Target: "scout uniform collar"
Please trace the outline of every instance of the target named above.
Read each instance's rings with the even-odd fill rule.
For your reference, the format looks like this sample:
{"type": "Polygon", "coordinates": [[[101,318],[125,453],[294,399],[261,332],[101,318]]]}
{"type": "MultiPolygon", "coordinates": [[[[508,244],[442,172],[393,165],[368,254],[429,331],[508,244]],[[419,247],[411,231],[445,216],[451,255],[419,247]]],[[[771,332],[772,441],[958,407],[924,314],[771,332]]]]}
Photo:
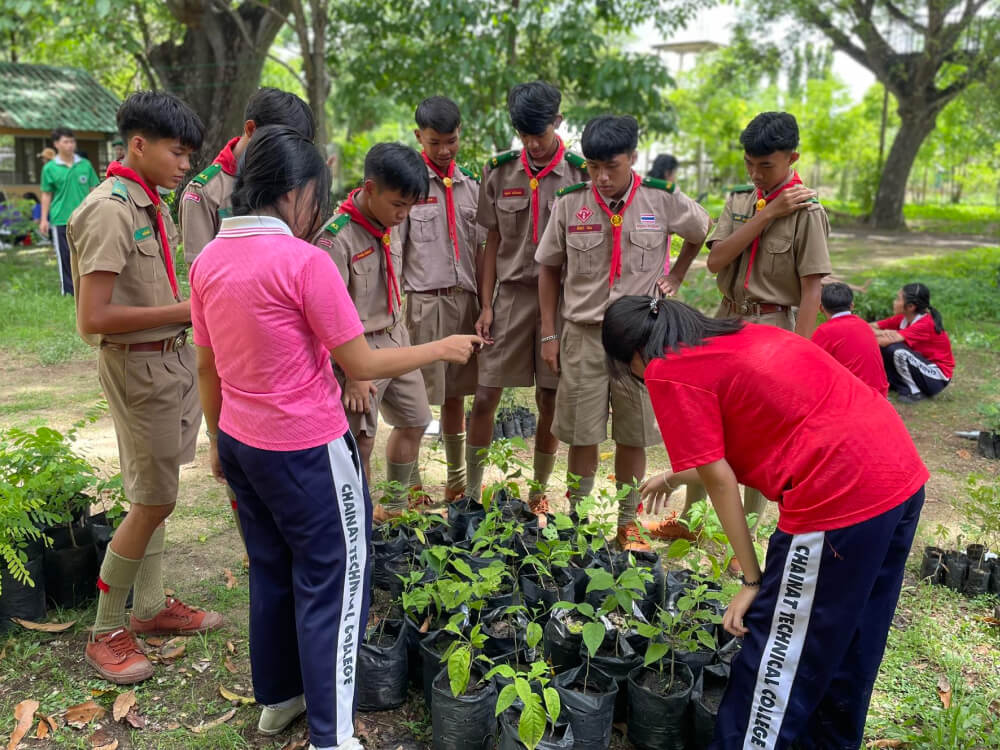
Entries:
{"type": "Polygon", "coordinates": [[[233,150],[242,136],[237,136],[228,142],[219,153],[213,161],[213,164],[219,164],[227,175],[234,176],[237,174],[238,164],[233,150]]]}
{"type": "Polygon", "coordinates": [[[118,162],[112,162],[108,167],[106,177],[124,178],[133,182],[140,187],[155,210],[157,223],[157,231],[160,241],[163,259],[171,289],[175,299],[180,301],[176,276],[174,271],[172,254],[166,231],[163,214],[159,207],[161,200],[159,194],[148,186],[139,174],[118,162]]]}
{"type": "Polygon", "coordinates": [[[395,294],[397,307],[401,307],[402,302],[399,284],[395,272],[390,253],[391,239],[391,229],[379,230],[365,217],[355,203],[355,196],[360,192],[361,188],[357,188],[339,205],[339,211],[347,215],[376,239],[379,243],[383,250],[386,269],[387,299],[389,315],[393,314],[393,298],[395,294]]]}
{"type": "Polygon", "coordinates": [[[631,175],[631,187],[626,193],[626,197],[623,204],[617,212],[612,212],[592,181],[591,188],[597,204],[608,218],[612,228],[612,241],[613,245],[609,276],[609,288],[613,286],[615,279],[621,276],[622,263],[621,258],[621,240],[623,221],[623,216],[632,202],[641,184],[637,174],[633,171],[631,175]]]}
{"type": "Polygon", "coordinates": [[[268,234],[293,236],[292,231],[284,221],[276,217],[264,215],[250,215],[246,216],[230,217],[223,218],[217,237],[244,237],[268,234]]]}
{"type": "Polygon", "coordinates": [[[531,192],[532,231],[532,240],[536,245],[539,240],[538,232],[539,216],[539,200],[538,189],[540,181],[562,163],[565,152],[565,145],[560,137],[556,136],[559,145],[554,156],[544,168],[533,174],[526,148],[522,149],[520,155],[521,164],[525,172],[529,177],[529,185],[531,192]]]}
{"type": "Polygon", "coordinates": [[[456,166],[454,159],[450,161],[447,171],[443,172],[431,160],[423,150],[421,156],[428,167],[434,174],[440,178],[444,186],[445,192],[448,233],[453,246],[455,261],[459,262],[459,248],[453,189],[456,166]]]}
{"type": "MultiPolygon", "coordinates": [[[[793,171],[791,177],[784,183],[769,193],[765,194],[763,190],[757,189],[757,200],[754,207],[757,211],[761,210],[771,201],[785,190],[793,186],[802,184],[801,180],[797,172],[793,171]]],[[[754,239],[751,245],[751,252],[747,267],[743,286],[744,290],[748,289],[751,272],[760,243],[760,233],[754,239]]]]}

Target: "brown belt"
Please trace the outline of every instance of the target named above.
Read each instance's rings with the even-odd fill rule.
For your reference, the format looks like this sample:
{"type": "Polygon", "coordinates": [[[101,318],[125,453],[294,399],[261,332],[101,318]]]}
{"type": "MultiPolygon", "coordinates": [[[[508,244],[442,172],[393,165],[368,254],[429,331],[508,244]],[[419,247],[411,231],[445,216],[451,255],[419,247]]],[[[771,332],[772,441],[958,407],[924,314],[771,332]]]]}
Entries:
{"type": "Polygon", "coordinates": [[[766,314],[789,311],[790,307],[784,305],[769,303],[761,303],[745,301],[741,304],[738,304],[732,300],[725,298],[725,302],[731,311],[736,312],[742,315],[753,315],[757,316],[766,314]]]}
{"type": "Polygon", "coordinates": [[[442,288],[427,290],[416,292],[418,294],[422,294],[439,297],[444,296],[453,296],[457,294],[469,293],[465,289],[459,286],[454,286],[452,287],[442,288]]]}
{"type": "Polygon", "coordinates": [[[187,330],[175,336],[157,341],[132,343],[122,343],[107,341],[101,341],[101,348],[104,348],[128,352],[133,351],[144,352],[157,351],[163,353],[175,351],[183,347],[187,342],[187,330]]]}

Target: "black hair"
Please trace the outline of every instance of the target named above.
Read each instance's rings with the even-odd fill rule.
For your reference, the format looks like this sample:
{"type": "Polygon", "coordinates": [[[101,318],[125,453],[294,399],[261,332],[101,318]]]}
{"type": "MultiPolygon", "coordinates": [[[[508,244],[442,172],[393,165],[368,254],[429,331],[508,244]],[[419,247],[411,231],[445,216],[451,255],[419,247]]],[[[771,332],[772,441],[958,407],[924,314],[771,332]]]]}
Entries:
{"type": "Polygon", "coordinates": [[[442,96],[432,96],[422,101],[417,107],[414,116],[419,129],[430,128],[442,134],[447,134],[458,130],[461,124],[461,115],[457,104],[449,98],[442,96]]]}
{"type": "Polygon", "coordinates": [[[265,126],[256,130],[241,158],[232,198],[234,215],[240,216],[257,213],[265,209],[275,210],[279,199],[294,189],[312,185],[313,206],[311,210],[313,231],[317,230],[329,213],[331,175],[324,157],[311,140],[296,130],[283,126],[265,126]]]}
{"type": "Polygon", "coordinates": [[[36,203],[40,203],[40,200],[36,193],[28,191],[30,192],[24,192],[23,197],[24,199],[32,201],[36,203]]]}
{"type": "Polygon", "coordinates": [[[936,333],[940,333],[944,330],[942,318],[940,314],[935,308],[930,305],[930,291],[927,286],[918,282],[903,285],[902,290],[903,304],[913,304],[917,313],[920,314],[928,313],[931,315],[936,333]]]}
{"type": "Polygon", "coordinates": [[[425,199],[429,189],[429,179],[426,165],[419,153],[410,147],[399,143],[380,143],[373,146],[366,155],[364,165],[364,178],[374,180],[379,187],[399,191],[404,198],[425,199]]]}
{"type": "Polygon", "coordinates": [[[748,155],[755,157],[763,157],[778,151],[795,151],[799,143],[799,131],[795,117],[789,113],[783,112],[764,112],[757,115],[746,127],[740,135],[740,142],[748,155]]]}
{"type": "Polygon", "coordinates": [[[634,117],[624,116],[603,115],[592,119],[586,124],[581,139],[581,148],[584,156],[589,160],[608,161],[621,154],[631,154],[636,150],[638,143],[638,123],[634,117]]]}
{"type": "Polygon", "coordinates": [[[76,138],[73,130],[63,127],[56,127],[51,134],[51,141],[54,143],[64,137],[76,138]]]}
{"type": "Polygon", "coordinates": [[[842,312],[849,311],[853,302],[854,296],[853,292],[847,284],[840,282],[835,282],[823,286],[821,293],[821,304],[827,313],[834,314],[842,312]]]}
{"type": "Polygon", "coordinates": [[[251,96],[246,106],[244,119],[253,121],[257,127],[273,125],[281,125],[292,129],[311,141],[315,139],[315,126],[313,113],[308,104],[296,95],[271,87],[262,87],[251,96]]]}
{"type": "Polygon", "coordinates": [[[656,157],[648,173],[648,177],[661,180],[666,179],[667,174],[676,170],[679,164],[677,159],[672,154],[661,154],[656,157]]]}
{"type": "Polygon", "coordinates": [[[520,133],[533,136],[542,135],[550,125],[554,124],[559,114],[561,99],[560,90],[546,82],[540,80],[532,82],[517,84],[508,93],[508,110],[512,125],[520,133]]]}
{"type": "Polygon", "coordinates": [[[623,297],[612,303],[605,313],[602,328],[602,339],[609,371],[613,377],[620,378],[628,374],[633,357],[637,352],[646,363],[665,356],[668,351],[678,352],[682,346],[700,346],[708,338],[736,333],[745,325],[739,318],[718,319],[707,317],[692,307],[675,300],[633,295],[623,297]]]}
{"type": "Polygon", "coordinates": [[[171,94],[158,91],[141,91],[132,94],[119,106],[116,119],[119,132],[127,143],[133,134],[140,134],[151,140],[168,139],[178,139],[183,146],[196,150],[201,147],[204,137],[205,127],[199,116],[181,99],[171,94]]]}

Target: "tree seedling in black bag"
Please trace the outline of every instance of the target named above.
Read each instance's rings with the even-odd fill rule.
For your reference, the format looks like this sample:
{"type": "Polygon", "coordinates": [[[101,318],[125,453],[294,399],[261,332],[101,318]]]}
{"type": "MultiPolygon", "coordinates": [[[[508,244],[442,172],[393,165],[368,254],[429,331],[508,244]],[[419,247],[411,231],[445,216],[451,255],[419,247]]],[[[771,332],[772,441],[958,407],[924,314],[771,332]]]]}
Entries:
{"type": "Polygon", "coordinates": [[[527,673],[517,672],[508,665],[498,665],[486,674],[487,679],[497,674],[513,681],[502,689],[498,695],[495,715],[499,716],[514,704],[515,700],[520,699],[522,705],[518,722],[518,738],[530,750],[534,750],[542,740],[548,728],[554,733],[561,710],[561,702],[557,691],[550,684],[552,675],[550,667],[544,661],[536,661],[531,664],[527,673]]]}

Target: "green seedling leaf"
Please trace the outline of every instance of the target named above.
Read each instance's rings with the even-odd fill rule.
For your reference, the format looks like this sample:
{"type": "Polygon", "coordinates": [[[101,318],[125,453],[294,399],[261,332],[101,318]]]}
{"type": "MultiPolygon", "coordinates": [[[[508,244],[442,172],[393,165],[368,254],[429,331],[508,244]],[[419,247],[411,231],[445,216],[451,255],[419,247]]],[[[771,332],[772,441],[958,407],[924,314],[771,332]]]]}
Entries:
{"type": "Polygon", "coordinates": [[[455,650],[448,659],[447,665],[450,684],[453,696],[458,697],[464,694],[468,686],[470,677],[471,659],[471,651],[466,647],[462,647],[455,650]]]}
{"type": "Polygon", "coordinates": [[[586,647],[591,658],[595,656],[605,636],[605,629],[602,623],[596,622],[589,622],[584,625],[582,631],[582,639],[586,647]]]}
{"type": "Polygon", "coordinates": [[[525,636],[525,641],[530,648],[535,648],[542,638],[543,634],[543,630],[539,624],[535,622],[532,622],[527,625],[525,636]]]}
{"type": "Polygon", "coordinates": [[[708,649],[714,651],[716,648],[716,643],[714,638],[707,632],[704,629],[700,628],[696,631],[696,636],[699,642],[708,649]]]}
{"type": "Polygon", "coordinates": [[[513,684],[507,684],[501,691],[498,697],[495,712],[495,716],[499,716],[504,711],[512,705],[517,696],[516,690],[513,684]]]}
{"type": "Polygon", "coordinates": [[[496,666],[486,673],[485,679],[489,679],[498,674],[509,679],[513,679],[516,673],[513,668],[506,664],[501,664],[496,666]]]}
{"type": "Polygon", "coordinates": [[[615,580],[610,573],[602,569],[587,569],[587,573],[590,578],[586,591],[587,594],[595,590],[605,590],[612,589],[615,584],[615,580]]]}
{"type": "Polygon", "coordinates": [[[644,666],[649,666],[660,661],[665,656],[669,650],[668,644],[664,643],[651,642],[647,648],[644,660],[644,666]]]}
{"type": "Polygon", "coordinates": [[[544,735],[546,724],[546,716],[538,696],[530,692],[527,700],[522,699],[524,705],[522,709],[518,727],[518,735],[522,743],[530,750],[535,750],[544,735]]]}
{"type": "Polygon", "coordinates": [[[559,695],[555,688],[545,687],[543,690],[543,696],[547,713],[553,725],[557,722],[561,711],[561,703],[559,695]]]}
{"type": "Polygon", "coordinates": [[[522,678],[516,678],[514,683],[517,694],[521,701],[526,704],[531,701],[533,695],[530,684],[528,681],[522,678]]]}

